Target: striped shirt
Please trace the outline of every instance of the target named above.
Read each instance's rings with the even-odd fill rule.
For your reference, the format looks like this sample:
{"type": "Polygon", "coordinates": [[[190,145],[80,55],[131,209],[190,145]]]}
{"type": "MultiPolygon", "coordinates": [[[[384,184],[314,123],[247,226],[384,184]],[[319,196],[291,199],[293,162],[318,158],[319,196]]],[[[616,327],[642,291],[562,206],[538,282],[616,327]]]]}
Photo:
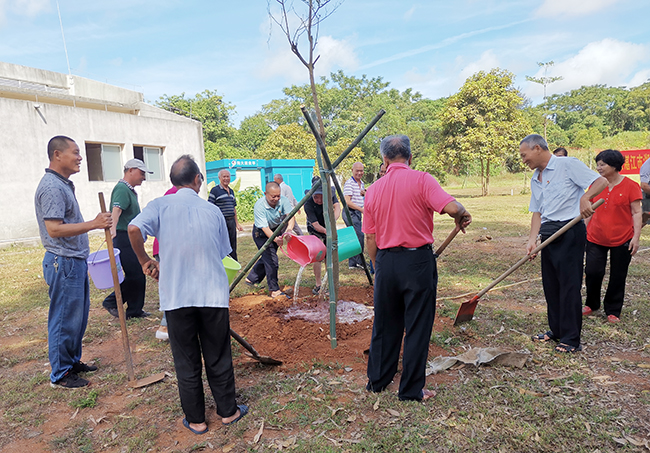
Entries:
{"type": "Polygon", "coordinates": [[[362,208],[364,207],[364,198],[361,194],[361,190],[365,188],[363,181],[358,182],[352,177],[346,181],[344,186],[343,191],[344,196],[350,196],[353,203],[362,208]]]}
{"type": "Polygon", "coordinates": [[[233,189],[229,187],[226,191],[220,184],[217,184],[210,192],[208,199],[208,201],[219,207],[224,217],[227,218],[234,217],[236,213],[235,209],[236,205],[236,200],[233,189]]]}

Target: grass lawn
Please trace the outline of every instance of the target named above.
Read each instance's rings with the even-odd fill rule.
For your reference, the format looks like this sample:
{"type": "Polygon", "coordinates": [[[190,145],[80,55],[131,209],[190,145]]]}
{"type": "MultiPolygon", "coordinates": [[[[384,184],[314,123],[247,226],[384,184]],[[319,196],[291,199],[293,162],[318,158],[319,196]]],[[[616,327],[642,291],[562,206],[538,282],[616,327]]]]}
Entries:
{"type": "MultiPolygon", "coordinates": [[[[584,319],[582,335],[584,351],[574,355],[556,355],[551,345],[531,343],[530,335],[548,330],[538,259],[524,266],[480,300],[474,320],[457,328],[450,325],[460,303],[487,285],[524,255],[530,219],[522,174],[492,179],[491,196],[479,198],[480,182],[450,180],[447,188],[472,213],[474,221],[465,235],[459,234],[439,260],[439,301],[431,344],[451,357],[474,347],[497,347],[529,354],[530,358],[522,369],[500,366],[460,367],[427,378],[427,387],[437,391],[437,396],[424,404],[398,402],[394,389],[377,395],[365,392],[365,373],[319,357],[298,365],[275,368],[241,363],[242,351],[238,344],[232,344],[239,400],[251,406],[251,414],[230,428],[216,427],[216,416],[209,420],[211,431],[205,436],[193,436],[179,424],[182,417],[169,345],[153,338],[159,319],[157,286],[149,280],[145,308],[156,316],[127,322],[138,378],[162,371],[170,373],[164,382],[137,390],[127,387],[119,326],[100,306],[107,292],[91,288],[91,315],[84,343],[84,361],[93,360],[101,369],[88,377],[94,383],[88,388],[72,391],[50,388],[46,335],[48,296],[41,269],[42,247],[15,246],[0,250],[0,316],[3,335],[0,339],[0,451],[122,452],[173,451],[266,452],[286,449],[309,452],[388,452],[392,451],[489,452],[581,452],[646,451],[650,449],[650,315],[647,309],[650,271],[650,228],[642,231],[641,250],[631,262],[621,324],[609,325],[601,313],[584,319]]],[[[299,266],[280,254],[280,285],[293,286],[299,266]]],[[[349,270],[342,262],[340,284],[345,287],[367,287],[364,273],[349,270]]],[[[240,263],[245,264],[257,251],[248,234],[239,239],[240,263]]],[[[454,227],[450,217],[436,217],[436,241],[440,243],[454,227]]],[[[242,284],[233,291],[233,298],[250,298],[251,289],[242,284]]],[[[313,274],[308,269],[303,276],[303,288],[313,287],[313,274]]],[[[100,248],[104,235],[91,236],[91,252],[100,248]]],[[[215,410],[208,397],[208,412],[215,410]]]]}

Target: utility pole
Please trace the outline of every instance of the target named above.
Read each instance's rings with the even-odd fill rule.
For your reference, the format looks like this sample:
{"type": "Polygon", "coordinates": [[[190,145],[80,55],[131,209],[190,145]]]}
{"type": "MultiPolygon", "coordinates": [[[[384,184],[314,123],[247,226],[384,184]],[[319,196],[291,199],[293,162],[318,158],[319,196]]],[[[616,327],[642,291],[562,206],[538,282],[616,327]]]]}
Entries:
{"type": "Polygon", "coordinates": [[[548,114],[547,91],[547,86],[550,84],[563,79],[564,78],[560,76],[548,77],[547,74],[548,69],[554,65],[554,61],[550,61],[545,63],[539,62],[537,63],[539,67],[544,67],[544,76],[539,78],[531,77],[526,75],[526,79],[531,82],[543,85],[543,89],[544,109],[544,139],[547,140],[547,123],[549,114],[548,114]]]}

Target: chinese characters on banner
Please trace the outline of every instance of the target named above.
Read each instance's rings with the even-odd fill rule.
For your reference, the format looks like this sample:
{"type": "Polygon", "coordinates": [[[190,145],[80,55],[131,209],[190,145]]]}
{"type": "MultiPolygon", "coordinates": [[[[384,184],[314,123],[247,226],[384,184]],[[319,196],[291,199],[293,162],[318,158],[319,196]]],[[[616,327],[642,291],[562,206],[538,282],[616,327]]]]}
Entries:
{"type": "Polygon", "coordinates": [[[650,148],[645,150],[625,150],[621,152],[626,159],[625,164],[624,164],[620,173],[626,175],[639,174],[642,165],[650,156],[650,148]]]}

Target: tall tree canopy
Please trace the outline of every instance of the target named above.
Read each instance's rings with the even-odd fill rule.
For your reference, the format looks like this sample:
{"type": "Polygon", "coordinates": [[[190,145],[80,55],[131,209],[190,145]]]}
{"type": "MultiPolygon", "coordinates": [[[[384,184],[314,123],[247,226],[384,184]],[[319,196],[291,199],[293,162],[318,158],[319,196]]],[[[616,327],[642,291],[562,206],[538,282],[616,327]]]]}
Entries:
{"type": "MultiPolygon", "coordinates": [[[[404,133],[419,139],[412,141],[416,165],[422,159],[422,168],[441,173],[436,176],[443,177],[440,165],[433,165],[434,161],[431,157],[435,145],[439,139],[439,125],[438,115],[445,101],[441,100],[433,101],[423,98],[421,94],[408,89],[402,92],[389,88],[389,84],[380,77],[375,78],[347,76],[341,70],[326,77],[322,77],[316,85],[324,126],[327,132],[326,141],[328,148],[333,146],[342,150],[360,133],[381,108],[387,111],[380,121],[359,145],[361,151],[359,158],[367,167],[366,174],[371,178],[377,173],[381,162],[379,154],[379,142],[385,136],[398,133],[404,133]]],[[[273,101],[263,106],[261,114],[272,128],[289,124],[299,124],[306,127],[300,109],[301,104],[312,108],[311,86],[306,85],[294,85],[283,90],[285,98],[273,101]]],[[[342,168],[342,175],[346,176],[346,169],[342,168]]]]}
{"type": "Polygon", "coordinates": [[[216,91],[205,90],[201,93],[197,93],[193,98],[186,98],[185,94],[168,96],[164,95],[156,102],[156,106],[177,114],[201,121],[203,127],[204,145],[207,160],[217,160],[222,158],[242,156],[232,143],[233,138],[237,130],[232,126],[230,116],[234,113],[235,107],[231,104],[224,101],[222,96],[218,95],[216,91]]]}
{"type": "Polygon", "coordinates": [[[442,115],[442,143],[441,154],[451,166],[457,169],[465,166],[477,159],[481,166],[482,188],[483,195],[488,195],[489,185],[490,165],[494,163],[502,163],[516,152],[520,140],[532,130],[521,108],[523,98],[513,86],[514,75],[507,70],[493,69],[488,73],[481,71],[469,78],[457,94],[451,96],[442,115]]]}

